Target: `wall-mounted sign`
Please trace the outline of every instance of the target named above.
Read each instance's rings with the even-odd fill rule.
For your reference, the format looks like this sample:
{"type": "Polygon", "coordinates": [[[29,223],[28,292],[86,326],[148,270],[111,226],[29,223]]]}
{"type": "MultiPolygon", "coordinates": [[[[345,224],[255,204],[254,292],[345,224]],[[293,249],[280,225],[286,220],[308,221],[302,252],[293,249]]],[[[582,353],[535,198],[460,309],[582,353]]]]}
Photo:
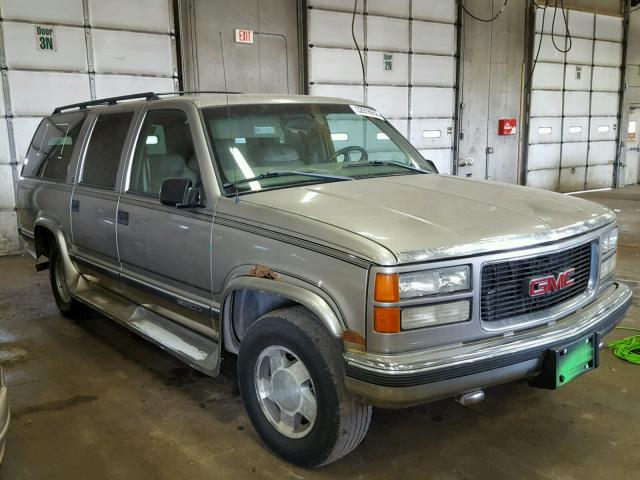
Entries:
{"type": "Polygon", "coordinates": [[[252,30],[244,29],[235,29],[235,42],[237,43],[241,43],[252,44],[254,40],[253,39],[254,33],[252,30]]]}
{"type": "Polygon", "coordinates": [[[393,54],[389,53],[383,53],[383,67],[384,71],[392,71],[393,69],[393,54]]]}
{"type": "Polygon", "coordinates": [[[498,131],[498,135],[515,135],[517,131],[516,129],[517,119],[499,119],[498,131]]]}
{"type": "Polygon", "coordinates": [[[57,44],[55,34],[55,28],[51,26],[47,26],[35,25],[35,31],[36,49],[43,51],[57,51],[57,44]]]}

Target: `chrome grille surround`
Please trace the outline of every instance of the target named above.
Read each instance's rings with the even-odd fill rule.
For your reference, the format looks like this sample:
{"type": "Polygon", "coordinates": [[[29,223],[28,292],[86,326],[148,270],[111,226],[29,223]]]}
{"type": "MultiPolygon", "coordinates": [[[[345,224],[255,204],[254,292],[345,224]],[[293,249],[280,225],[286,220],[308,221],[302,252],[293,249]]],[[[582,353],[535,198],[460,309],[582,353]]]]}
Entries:
{"type": "Polygon", "coordinates": [[[390,266],[374,266],[369,271],[367,321],[367,347],[368,351],[389,354],[422,350],[428,348],[437,348],[459,343],[472,343],[500,335],[508,336],[529,329],[561,322],[570,315],[593,301],[604,283],[598,279],[600,264],[599,240],[602,233],[616,226],[614,221],[606,225],[572,237],[549,240],[545,243],[512,249],[512,248],[478,255],[460,256],[447,259],[390,266]],[[592,245],[591,272],[588,287],[584,292],[556,305],[534,312],[494,321],[483,321],[481,317],[481,272],[484,265],[536,257],[565,251],[588,243],[592,245]],[[469,321],[455,324],[435,326],[392,334],[381,334],[373,331],[373,306],[391,306],[393,305],[373,301],[373,290],[376,273],[407,273],[430,269],[449,267],[460,265],[471,265],[471,290],[458,292],[454,294],[425,296],[402,300],[392,306],[397,306],[401,309],[453,300],[471,299],[471,317],[469,321]]]}

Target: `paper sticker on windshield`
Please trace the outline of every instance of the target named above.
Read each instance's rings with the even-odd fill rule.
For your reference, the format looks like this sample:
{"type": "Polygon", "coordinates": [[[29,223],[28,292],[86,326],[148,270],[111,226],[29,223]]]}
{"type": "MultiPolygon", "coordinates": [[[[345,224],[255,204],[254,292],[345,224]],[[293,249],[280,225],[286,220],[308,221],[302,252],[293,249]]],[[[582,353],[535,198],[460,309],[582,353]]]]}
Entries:
{"type": "Polygon", "coordinates": [[[377,119],[384,120],[383,116],[375,110],[371,108],[355,105],[350,105],[350,107],[353,111],[355,113],[362,116],[372,117],[377,119]]]}
{"type": "Polygon", "coordinates": [[[272,135],[276,134],[276,128],[273,126],[254,126],[253,128],[255,136],[256,135],[272,135]]]}

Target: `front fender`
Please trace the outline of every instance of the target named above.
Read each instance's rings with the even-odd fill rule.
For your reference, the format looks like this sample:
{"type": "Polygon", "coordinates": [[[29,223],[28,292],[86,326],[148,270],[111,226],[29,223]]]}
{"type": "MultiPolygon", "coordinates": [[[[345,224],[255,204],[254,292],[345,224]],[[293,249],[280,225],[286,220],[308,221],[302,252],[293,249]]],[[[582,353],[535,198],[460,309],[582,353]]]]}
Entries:
{"type": "Polygon", "coordinates": [[[237,276],[231,279],[225,286],[222,292],[223,320],[225,331],[225,338],[228,324],[225,317],[228,310],[228,301],[234,291],[241,289],[248,289],[275,294],[289,299],[306,307],[317,316],[331,335],[341,338],[346,326],[339,315],[325,298],[323,298],[322,293],[314,291],[320,289],[297,278],[278,273],[277,279],[265,278],[247,275],[237,276]]]}

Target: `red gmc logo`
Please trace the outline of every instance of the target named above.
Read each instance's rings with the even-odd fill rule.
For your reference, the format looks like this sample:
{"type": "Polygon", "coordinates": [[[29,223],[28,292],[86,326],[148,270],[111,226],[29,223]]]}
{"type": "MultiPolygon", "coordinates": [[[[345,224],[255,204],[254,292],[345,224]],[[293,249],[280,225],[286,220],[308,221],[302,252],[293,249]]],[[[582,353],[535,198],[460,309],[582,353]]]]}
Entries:
{"type": "Polygon", "coordinates": [[[575,280],[572,278],[575,272],[575,268],[571,268],[563,272],[560,272],[557,276],[553,275],[531,279],[529,282],[529,295],[532,297],[536,297],[548,294],[549,293],[561,290],[575,284],[575,280]]]}

